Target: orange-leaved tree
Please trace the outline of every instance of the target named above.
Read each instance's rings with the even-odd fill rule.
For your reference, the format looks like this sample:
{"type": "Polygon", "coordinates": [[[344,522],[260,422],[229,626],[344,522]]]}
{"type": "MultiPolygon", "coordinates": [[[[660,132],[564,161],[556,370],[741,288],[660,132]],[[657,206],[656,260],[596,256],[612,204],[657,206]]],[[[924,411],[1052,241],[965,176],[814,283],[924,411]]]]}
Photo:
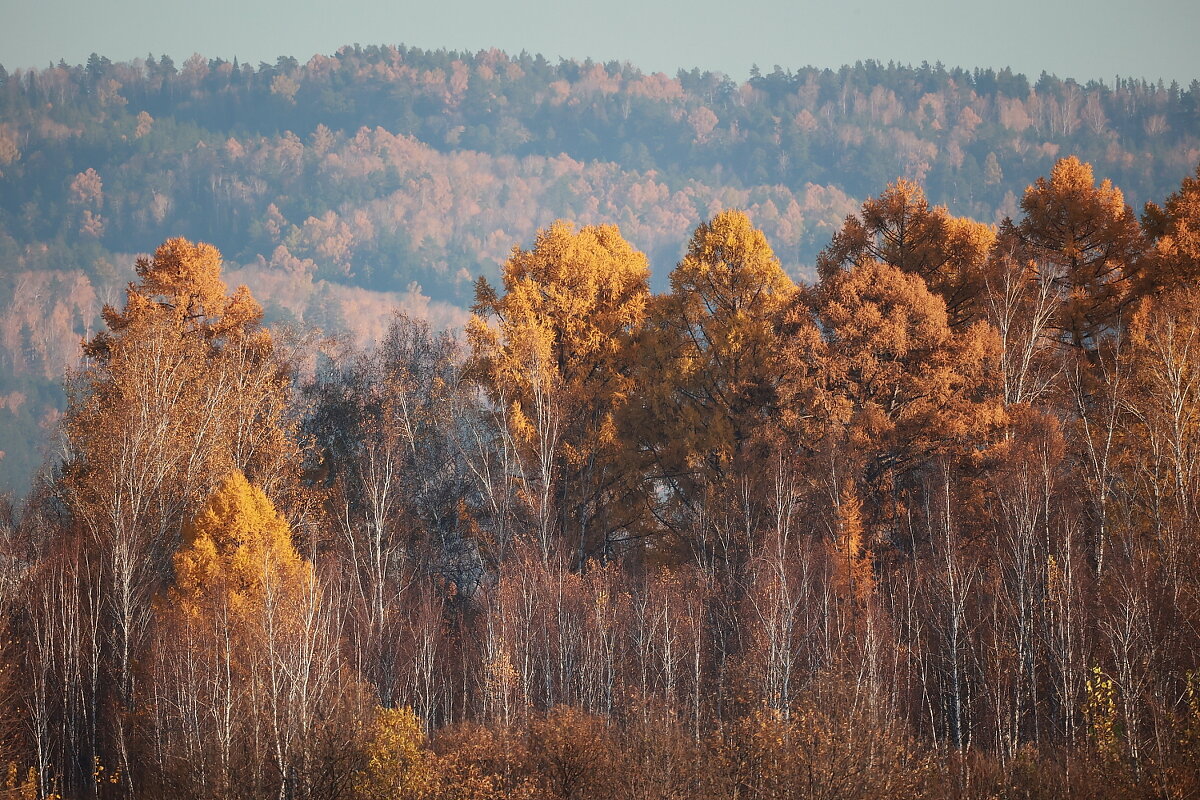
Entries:
{"type": "Polygon", "coordinates": [[[860,482],[867,520],[878,525],[893,516],[898,486],[937,456],[966,455],[988,440],[992,428],[1003,421],[997,367],[998,348],[993,328],[980,322],[955,331],[949,324],[944,301],[930,291],[920,277],[872,260],[830,276],[806,300],[820,340],[808,335],[793,340],[794,359],[806,364],[805,379],[788,385],[789,419],[804,420],[803,436],[820,436],[825,444],[814,448],[831,462],[827,487],[832,506],[838,506],[848,478],[860,482]]]}
{"type": "Polygon", "coordinates": [[[967,218],[953,217],[943,205],[931,208],[920,185],[901,178],[878,196],[865,201],[859,214],[847,218],[842,229],[818,257],[818,270],[822,280],[828,280],[837,272],[873,259],[924,279],[930,291],[944,299],[951,326],[959,327],[978,317],[986,276],[988,254],[995,239],[994,228],[967,218]]]}
{"type": "Polygon", "coordinates": [[[1114,326],[1121,311],[1136,297],[1135,283],[1145,245],[1135,216],[1125,203],[1122,192],[1105,179],[1097,187],[1091,166],[1073,156],[1057,161],[1048,179],[1040,178],[1027,189],[1021,203],[1024,215],[1018,224],[1007,219],[1001,226],[998,248],[1013,252],[1021,263],[1033,263],[1056,287],[1061,299],[1054,323],[1066,343],[1086,351],[1096,351],[1099,339],[1114,326]]]}
{"type": "Polygon", "coordinates": [[[1184,285],[1195,286],[1200,276],[1200,165],[1193,176],[1185,177],[1178,192],[1171,194],[1161,206],[1147,202],[1142,220],[1143,230],[1152,243],[1142,277],[1145,288],[1172,288],[1184,285]]]}

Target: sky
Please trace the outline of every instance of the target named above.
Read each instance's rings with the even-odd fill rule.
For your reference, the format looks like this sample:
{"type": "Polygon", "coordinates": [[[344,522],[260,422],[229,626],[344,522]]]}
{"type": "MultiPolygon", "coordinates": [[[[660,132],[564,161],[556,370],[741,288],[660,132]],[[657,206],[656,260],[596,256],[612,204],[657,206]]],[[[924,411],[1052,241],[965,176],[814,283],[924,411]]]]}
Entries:
{"type": "Polygon", "coordinates": [[[1189,83],[1200,76],[1200,0],[1091,0],[1012,0],[984,3],[977,0],[737,0],[508,0],[345,0],[318,4],[293,0],[87,0],[0,0],[5,23],[0,29],[0,63],[10,70],[58,62],[83,63],[93,51],[116,61],[165,52],[179,63],[194,53],[255,64],[289,54],[303,62],[316,53],[332,54],[342,44],[403,44],[424,48],[475,51],[495,47],[513,53],[542,53],[545,57],[627,61],[649,73],[699,67],[744,80],[755,63],[766,73],[773,68],[834,67],[869,59],[913,64],[942,62],[945,66],[1010,68],[1036,79],[1043,70],[1067,79],[1112,81],[1117,76],[1189,83]]]}

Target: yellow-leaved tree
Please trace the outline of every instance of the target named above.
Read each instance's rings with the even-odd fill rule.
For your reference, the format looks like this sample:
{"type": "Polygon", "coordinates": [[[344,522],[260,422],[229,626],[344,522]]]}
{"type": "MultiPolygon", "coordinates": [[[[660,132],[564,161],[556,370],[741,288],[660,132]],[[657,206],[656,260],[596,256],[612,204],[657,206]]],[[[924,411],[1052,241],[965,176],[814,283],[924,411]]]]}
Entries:
{"type": "Polygon", "coordinates": [[[262,491],[237,470],[228,473],[185,527],[183,544],[173,558],[176,580],[161,602],[162,628],[155,652],[154,692],[151,707],[157,763],[163,765],[161,790],[194,791],[204,797],[227,797],[244,791],[309,796],[315,789],[314,782],[329,779],[328,768],[333,748],[344,748],[348,732],[339,728],[352,725],[361,696],[353,670],[338,657],[336,627],[311,564],[296,551],[289,526],[262,491]]]}
{"type": "Polygon", "coordinates": [[[250,484],[241,472],[235,471],[228,474],[210,495],[199,511],[184,527],[182,548],[174,555],[175,583],[172,594],[190,615],[203,614],[214,605],[227,605],[234,618],[247,624],[258,621],[267,606],[284,606],[301,602],[312,593],[312,566],[300,556],[294,547],[289,526],[260,488],[250,484]]]}
{"type": "Polygon", "coordinates": [[[616,226],[586,226],[576,232],[568,222],[559,221],[539,232],[532,250],[515,248],[503,270],[502,296],[482,277],[477,284],[475,310],[467,331],[472,351],[466,374],[485,389],[502,416],[507,445],[518,455],[517,488],[533,514],[537,542],[544,558],[554,551],[571,552],[581,568],[589,558],[606,558],[616,537],[636,521],[636,509],[624,501],[629,492],[617,459],[619,447],[614,416],[629,394],[628,343],[631,332],[641,324],[649,295],[647,258],[624,240],[616,226]]]}
{"type": "Polygon", "coordinates": [[[432,754],[425,747],[425,735],[422,720],[409,708],[392,709],[379,708],[369,730],[366,748],[367,763],[356,775],[355,795],[363,800],[416,800],[432,796],[435,772],[432,763],[432,754]]]}

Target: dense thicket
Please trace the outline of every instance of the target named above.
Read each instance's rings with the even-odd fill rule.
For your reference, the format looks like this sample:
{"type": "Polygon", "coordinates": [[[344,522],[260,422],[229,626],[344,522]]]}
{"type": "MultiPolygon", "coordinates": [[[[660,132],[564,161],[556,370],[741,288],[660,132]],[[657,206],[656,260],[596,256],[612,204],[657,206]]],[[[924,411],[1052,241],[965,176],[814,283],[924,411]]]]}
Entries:
{"type": "Polygon", "coordinates": [[[0,515],[0,760],[10,794],[34,797],[580,798],[1191,797],[1200,789],[1200,310],[1194,242],[1200,170],[1138,224],[1119,190],[1072,156],[1028,187],[1017,218],[991,229],[930,204],[918,184],[900,181],[864,203],[821,254],[819,283],[797,286],[746,214],[727,210],[698,225],[663,294],[650,292],[646,259],[612,226],[551,225],[505,263],[500,286],[480,278],[466,343],[400,315],[374,350],[278,346],[248,289],[226,290],[216,249],[172,238],[139,263],[122,310],[110,307],[69,387],[63,468],[37,487],[21,515],[0,515]]]}

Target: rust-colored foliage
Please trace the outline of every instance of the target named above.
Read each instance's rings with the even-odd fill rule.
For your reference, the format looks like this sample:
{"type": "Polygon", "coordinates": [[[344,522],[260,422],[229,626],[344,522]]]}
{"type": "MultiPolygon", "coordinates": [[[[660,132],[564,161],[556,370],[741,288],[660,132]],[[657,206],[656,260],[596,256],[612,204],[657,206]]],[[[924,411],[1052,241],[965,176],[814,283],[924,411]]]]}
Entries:
{"type": "Polygon", "coordinates": [[[1142,220],[1143,230],[1152,243],[1141,278],[1144,288],[1166,288],[1182,285],[1195,286],[1200,279],[1200,164],[1194,174],[1185,177],[1179,190],[1168,197],[1162,206],[1147,202],[1142,220]]]}
{"type": "Polygon", "coordinates": [[[1145,245],[1136,220],[1122,193],[1106,179],[1096,186],[1091,165],[1073,156],[1057,161],[1049,178],[1040,178],[1027,189],[1020,205],[1024,215],[1018,224],[1007,220],[1001,229],[1000,247],[1013,250],[1021,260],[1031,262],[1054,283],[1062,299],[1054,323],[1065,341],[1076,347],[1094,351],[1100,339],[1118,323],[1118,315],[1135,297],[1135,283],[1145,245]]]}
{"type": "Polygon", "coordinates": [[[993,330],[982,322],[957,331],[950,327],[943,301],[927,289],[920,278],[880,262],[868,262],[844,272],[837,272],[820,286],[810,302],[816,325],[823,337],[819,349],[800,353],[799,358],[819,359],[810,370],[818,386],[807,397],[811,410],[829,425],[828,433],[864,455],[864,476],[871,485],[895,475],[936,454],[983,435],[1000,420],[994,365],[997,347],[993,330]]]}
{"type": "Polygon", "coordinates": [[[869,198],[863,205],[859,214],[847,218],[842,229],[818,257],[817,266],[822,280],[828,281],[839,271],[873,260],[884,263],[924,279],[929,289],[944,300],[952,327],[959,327],[977,318],[986,272],[987,257],[995,239],[994,228],[966,218],[954,217],[942,206],[930,207],[921,186],[902,179],[888,186],[877,198],[869,198]]]}

